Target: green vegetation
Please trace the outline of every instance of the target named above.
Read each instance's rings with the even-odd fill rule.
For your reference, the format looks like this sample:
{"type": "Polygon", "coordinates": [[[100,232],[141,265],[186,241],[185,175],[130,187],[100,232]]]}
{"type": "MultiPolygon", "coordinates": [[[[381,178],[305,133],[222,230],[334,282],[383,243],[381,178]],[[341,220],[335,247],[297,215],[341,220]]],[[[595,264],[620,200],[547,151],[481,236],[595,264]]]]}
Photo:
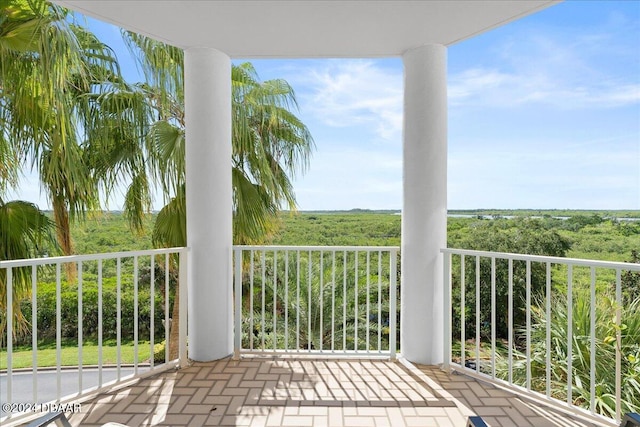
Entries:
{"type": "MultiPolygon", "coordinates": [[[[518,228],[522,230],[518,238],[528,235],[539,239],[543,236],[533,236],[535,230],[543,231],[549,239],[561,239],[570,246],[565,251],[565,257],[614,261],[629,261],[633,250],[640,250],[640,221],[623,221],[612,219],[604,219],[604,215],[598,214],[594,216],[575,216],[566,220],[549,218],[483,219],[450,217],[448,221],[448,247],[489,250],[518,250],[514,243],[509,249],[507,240],[516,238],[518,228]],[[502,237],[495,242],[488,235],[495,232],[502,237]]],[[[393,213],[379,213],[367,211],[359,213],[350,211],[330,213],[322,212],[280,213],[278,228],[267,244],[282,245],[299,245],[400,246],[401,216],[393,213]]],[[[87,222],[73,225],[71,232],[78,253],[97,253],[146,249],[152,248],[151,233],[156,214],[145,216],[141,234],[132,234],[123,214],[115,211],[91,215],[87,222]]]]}
{"type": "MultiPolygon", "coordinates": [[[[600,268],[593,271],[585,267],[574,267],[572,273],[572,294],[568,294],[568,269],[553,263],[549,272],[551,288],[549,297],[546,291],[546,263],[531,262],[531,329],[526,328],[527,305],[524,292],[526,262],[513,261],[513,336],[509,336],[507,328],[508,262],[497,260],[496,265],[496,321],[497,355],[496,368],[498,377],[508,380],[510,368],[507,357],[510,346],[515,358],[511,370],[515,383],[525,387],[527,379],[526,353],[531,357],[531,389],[546,393],[546,368],[550,367],[550,393],[560,400],[567,400],[567,385],[570,377],[572,403],[591,409],[591,331],[592,309],[595,317],[595,378],[594,411],[611,417],[615,417],[615,370],[612,365],[617,346],[622,354],[622,412],[640,410],[640,327],[638,314],[640,274],[628,271],[622,274],[623,305],[619,307],[615,301],[615,271],[600,268]],[[572,308],[571,332],[572,336],[571,371],[568,362],[569,317],[566,303],[570,297],[572,308]],[[595,308],[590,304],[591,276],[596,273],[594,287],[596,298],[595,308]],[[547,348],[546,337],[548,325],[551,332],[551,347],[547,348]],[[546,359],[547,349],[552,357],[548,365],[546,359]],[[551,322],[547,324],[547,303],[551,322]],[[620,341],[615,337],[619,331],[620,341]]],[[[578,215],[565,219],[547,217],[482,220],[471,220],[471,230],[464,227],[449,233],[450,246],[474,249],[604,260],[638,262],[637,250],[640,246],[640,222],[607,219],[597,213],[589,216],[578,215]]],[[[481,348],[491,339],[491,288],[490,259],[481,257],[479,274],[480,290],[480,334],[481,340],[480,371],[491,373],[491,360],[481,348]]],[[[467,337],[476,335],[475,301],[476,289],[476,258],[467,257],[465,263],[465,329],[467,337]]],[[[460,320],[460,259],[453,257],[453,338],[460,340],[462,326],[460,320]]],[[[475,349],[475,341],[468,340],[467,349],[475,349]]],[[[476,358],[471,350],[466,357],[476,358]]],[[[453,354],[458,357],[459,347],[453,354]]]]}
{"type": "Polygon", "coordinates": [[[389,351],[389,314],[390,258],[387,252],[373,253],[336,251],[338,252],[301,251],[300,253],[292,252],[287,256],[280,252],[276,259],[273,252],[255,252],[245,260],[245,273],[243,277],[243,298],[245,302],[242,312],[243,323],[242,328],[243,348],[264,349],[358,350],[389,351]]]}
{"type": "MultiPolygon", "coordinates": [[[[82,272],[82,318],[83,364],[97,364],[97,343],[101,333],[105,346],[103,363],[108,364],[117,362],[115,344],[119,333],[123,349],[121,363],[133,363],[133,348],[136,336],[139,343],[139,361],[149,359],[151,339],[156,345],[157,360],[164,362],[164,348],[161,344],[166,338],[164,324],[166,303],[170,309],[174,304],[176,276],[169,276],[169,302],[165,297],[164,257],[156,257],[154,268],[153,313],[151,309],[151,256],[138,257],[138,292],[134,291],[132,258],[123,258],[121,263],[122,275],[119,290],[116,275],[116,260],[105,260],[102,264],[102,285],[100,290],[97,276],[98,262],[84,262],[82,272]],[[102,320],[100,329],[98,300],[102,300],[102,320]],[[134,300],[138,300],[138,308],[136,312],[134,300]],[[120,304],[120,320],[116,315],[120,304]]],[[[48,267],[38,267],[38,276],[41,280],[38,284],[37,309],[38,367],[55,366],[56,327],[57,313],[55,273],[48,267]]],[[[64,350],[62,365],[76,365],[78,360],[79,291],[78,282],[62,280],[60,290],[61,343],[64,350]]],[[[31,331],[16,334],[14,341],[14,367],[29,367],[31,363],[31,331]]],[[[32,317],[32,302],[30,298],[19,300],[20,307],[27,324],[34,324],[32,317]]],[[[6,364],[6,359],[0,350],[0,363],[6,364]]]]}
{"type": "MultiPolygon", "coordinates": [[[[147,263],[146,267],[140,268],[138,290],[136,295],[131,273],[124,273],[120,286],[120,333],[123,342],[133,341],[136,321],[139,339],[150,339],[151,321],[153,317],[155,341],[164,338],[164,328],[162,324],[165,317],[165,284],[162,269],[156,266],[153,305],[153,316],[151,312],[151,295],[149,267],[149,256],[145,260],[140,259],[140,264],[147,263]],[[135,312],[134,298],[138,299],[138,313],[135,312]]],[[[116,340],[118,328],[117,317],[118,293],[116,277],[105,277],[102,286],[101,295],[95,274],[87,273],[83,275],[82,296],[82,340],[97,341],[99,332],[98,299],[102,298],[102,335],[104,340],[116,340]]],[[[55,342],[56,336],[56,283],[39,283],[37,299],[37,334],[40,341],[47,344],[55,342]]],[[[77,283],[65,283],[61,284],[61,299],[60,310],[62,321],[61,338],[69,344],[77,343],[79,318],[78,313],[80,296],[77,283]]],[[[21,309],[31,324],[31,300],[23,300],[21,309]]],[[[28,345],[31,341],[31,333],[24,335],[19,335],[15,341],[16,345],[28,345]]],[[[169,296],[169,306],[173,306],[173,283],[169,296]]],[[[108,271],[113,269],[104,269],[105,276],[109,276],[108,271]]],[[[175,282],[175,278],[170,278],[170,282],[175,282]]]]}
{"type": "MultiPolygon", "coordinates": [[[[451,247],[486,251],[564,257],[568,251],[570,243],[555,230],[546,228],[543,220],[518,218],[511,220],[504,219],[475,222],[472,229],[461,229],[451,233],[450,239],[457,242],[451,247]]],[[[498,259],[495,266],[496,288],[495,298],[498,309],[496,315],[496,329],[498,337],[507,337],[508,323],[508,302],[509,292],[508,281],[509,269],[508,262],[498,259]]],[[[467,310],[465,317],[467,331],[475,331],[476,319],[476,311],[470,309],[476,305],[476,260],[472,257],[465,257],[465,298],[467,310]]],[[[492,267],[490,258],[480,258],[480,306],[486,309],[481,310],[480,325],[491,325],[491,311],[485,308],[491,307],[491,282],[492,267]]],[[[526,292],[526,266],[524,262],[514,262],[513,267],[514,282],[512,296],[515,302],[524,301],[526,292]]],[[[531,289],[536,295],[544,290],[546,278],[545,265],[541,263],[531,263],[531,289]]],[[[454,302],[459,301],[461,292],[460,257],[454,257],[452,267],[453,274],[452,285],[452,297],[454,302]]],[[[461,316],[459,303],[453,303],[453,318],[454,330],[459,330],[461,316]]],[[[525,325],[525,311],[516,310],[512,320],[515,325],[525,325]]],[[[483,328],[483,335],[488,336],[488,330],[483,328]]]]}
{"type": "MultiPolygon", "coordinates": [[[[616,396],[615,362],[617,341],[616,304],[610,296],[604,295],[597,300],[595,310],[595,334],[596,338],[595,359],[595,412],[614,418],[616,414],[615,400],[616,396]]],[[[590,338],[591,306],[588,292],[580,288],[573,294],[572,315],[572,396],[574,404],[590,409],[591,342],[590,338]]],[[[622,325],[620,347],[622,355],[621,362],[621,393],[622,413],[640,411],[640,299],[636,299],[621,308],[622,325]]],[[[568,313],[566,296],[554,295],[551,301],[551,320],[550,324],[551,338],[550,366],[551,370],[551,396],[566,401],[567,386],[569,371],[568,362],[568,313]]],[[[546,329],[547,325],[544,299],[538,298],[532,303],[531,356],[531,389],[544,393],[546,389],[546,329]]],[[[515,361],[513,368],[514,382],[522,386],[526,386],[526,352],[516,350],[515,361]]],[[[504,351],[496,367],[499,377],[508,378],[508,366],[504,351]]]]}
{"type": "Polygon", "coordinates": [[[399,246],[401,229],[400,225],[401,219],[400,215],[373,213],[367,212],[357,213],[352,211],[348,213],[306,213],[296,214],[288,212],[280,213],[280,228],[271,241],[273,245],[323,245],[330,246],[334,245],[355,246],[399,246]]]}
{"type": "Polygon", "coordinates": [[[75,224],[71,230],[72,239],[75,243],[76,253],[81,254],[88,254],[114,252],[132,250],[143,250],[152,248],[151,233],[155,219],[155,215],[149,214],[142,218],[141,228],[140,232],[132,233],[124,214],[120,212],[105,212],[101,213],[92,213],[87,221],[75,224]]]}
{"type": "Polygon", "coordinates": [[[579,210],[557,209],[517,209],[513,210],[497,209],[472,209],[470,210],[449,210],[450,215],[490,216],[493,217],[507,216],[530,217],[557,217],[566,218],[579,216],[584,217],[597,215],[606,218],[640,218],[640,211],[634,210],[579,210]]]}
{"type": "MultiPolygon", "coordinates": [[[[107,155],[104,145],[118,146],[122,158],[133,146],[141,145],[147,118],[144,94],[139,87],[124,82],[114,51],[78,22],[77,17],[68,10],[43,0],[9,0],[2,3],[0,28],[0,122],[0,170],[13,172],[1,176],[0,190],[16,186],[15,177],[29,170],[36,171],[43,191],[52,206],[55,231],[61,252],[67,256],[74,253],[70,232],[70,225],[89,211],[100,208],[101,187],[108,196],[115,187],[115,176],[132,169],[138,172],[132,186],[139,190],[134,196],[139,205],[148,204],[148,194],[141,190],[148,177],[139,177],[140,168],[134,163],[124,163],[107,155]]],[[[70,280],[75,275],[74,264],[68,264],[66,273],[70,280]]]]}
{"type": "MultiPolygon", "coordinates": [[[[0,259],[17,259],[34,257],[41,254],[42,245],[55,240],[50,232],[51,226],[49,218],[33,204],[21,201],[12,201],[5,203],[0,197],[0,259]]],[[[20,301],[29,294],[31,279],[31,269],[24,267],[13,270],[13,276],[12,281],[13,285],[11,294],[12,300],[11,306],[14,313],[12,327],[18,334],[25,333],[28,327],[27,321],[20,310],[20,301]]],[[[7,320],[3,315],[9,306],[7,296],[7,271],[3,269],[0,273],[0,344],[6,334],[7,320]]]]}

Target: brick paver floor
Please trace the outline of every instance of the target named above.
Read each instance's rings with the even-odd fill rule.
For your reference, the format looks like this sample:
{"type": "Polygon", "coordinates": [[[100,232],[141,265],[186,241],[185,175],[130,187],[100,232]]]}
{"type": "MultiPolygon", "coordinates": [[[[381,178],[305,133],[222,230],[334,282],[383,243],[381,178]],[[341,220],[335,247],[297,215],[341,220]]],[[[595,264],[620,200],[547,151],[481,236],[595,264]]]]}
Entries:
{"type": "Polygon", "coordinates": [[[135,426],[346,426],[394,427],[411,426],[466,426],[467,416],[478,414],[491,426],[543,427],[548,426],[593,426],[505,391],[462,375],[448,374],[433,366],[412,365],[406,361],[282,358],[244,358],[238,361],[228,359],[207,363],[195,363],[190,367],[144,379],[132,386],[99,396],[82,404],[82,412],[70,416],[73,426],[97,426],[110,421],[135,426]]]}

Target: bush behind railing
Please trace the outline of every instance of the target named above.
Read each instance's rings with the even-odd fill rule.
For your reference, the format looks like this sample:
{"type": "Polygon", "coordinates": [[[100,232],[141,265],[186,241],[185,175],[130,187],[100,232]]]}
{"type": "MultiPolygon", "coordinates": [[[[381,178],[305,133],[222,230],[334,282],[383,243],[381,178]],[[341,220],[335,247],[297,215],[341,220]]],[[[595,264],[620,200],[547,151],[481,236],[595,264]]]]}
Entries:
{"type": "MultiPolygon", "coordinates": [[[[640,297],[621,307],[616,306],[614,295],[603,294],[596,303],[595,388],[595,412],[612,418],[616,416],[616,377],[615,362],[617,341],[615,332],[620,331],[621,340],[619,349],[621,353],[621,413],[640,411],[640,297]],[[620,328],[616,324],[616,309],[621,311],[620,328]]],[[[546,348],[546,315],[544,298],[535,298],[532,308],[531,388],[544,394],[547,365],[551,371],[551,395],[561,400],[566,400],[568,372],[568,313],[566,299],[553,296],[551,304],[550,322],[551,349],[546,348]],[[550,365],[546,360],[548,349],[550,357],[550,365]]],[[[578,289],[574,294],[572,306],[572,354],[571,376],[573,404],[590,409],[591,394],[589,385],[591,372],[590,361],[590,333],[591,307],[588,293],[578,289]]],[[[526,386],[526,352],[514,350],[513,378],[516,385],[526,386]]],[[[509,365],[504,354],[496,360],[497,377],[508,379],[509,365]]],[[[519,335],[524,336],[526,331],[520,328],[519,335]]]]}
{"type": "MultiPolygon", "coordinates": [[[[54,343],[56,339],[56,283],[38,283],[37,298],[37,337],[40,344],[54,343]]],[[[88,275],[83,278],[82,291],[82,335],[84,341],[97,341],[99,328],[98,317],[98,305],[99,293],[97,280],[94,276],[88,275]]],[[[78,283],[62,282],[60,295],[61,337],[65,342],[76,341],[78,337],[78,283]]],[[[115,340],[117,336],[117,281],[115,277],[103,278],[102,289],[102,340],[115,340]]],[[[120,304],[121,339],[128,342],[134,338],[134,321],[136,317],[134,302],[134,288],[132,276],[128,275],[122,277],[121,287],[120,304]]],[[[149,339],[151,324],[151,301],[150,282],[147,278],[146,282],[140,281],[138,285],[138,336],[140,340],[149,339]]],[[[165,299],[164,279],[156,276],[154,294],[154,336],[158,339],[164,339],[165,299]]],[[[33,325],[31,299],[26,299],[21,302],[21,309],[30,325],[33,325]]],[[[31,333],[15,337],[14,346],[31,345],[31,333]]],[[[169,314],[174,300],[174,286],[170,286],[169,314]]]]}

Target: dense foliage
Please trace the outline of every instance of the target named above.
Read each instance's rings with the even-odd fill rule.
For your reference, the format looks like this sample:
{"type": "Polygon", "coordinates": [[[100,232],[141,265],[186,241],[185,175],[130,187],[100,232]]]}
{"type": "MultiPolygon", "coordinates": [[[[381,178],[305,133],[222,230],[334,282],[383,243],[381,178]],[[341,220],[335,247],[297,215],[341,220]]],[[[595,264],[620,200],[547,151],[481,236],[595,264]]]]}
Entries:
{"type": "MultiPolygon", "coordinates": [[[[112,118],[137,99],[131,96],[132,88],[122,80],[115,52],[79,23],[74,14],[45,0],[7,0],[0,5],[0,117],[0,190],[17,186],[16,178],[19,174],[30,170],[37,172],[42,189],[52,207],[58,241],[63,254],[68,255],[74,254],[69,227],[76,217],[100,206],[99,184],[105,177],[94,160],[103,156],[96,152],[101,141],[107,140],[123,149],[138,137],[144,128],[145,115],[112,118]]],[[[69,277],[73,277],[73,267],[67,271],[69,277]]]]}
{"type": "MultiPolygon", "coordinates": [[[[28,258],[42,255],[46,244],[56,244],[51,231],[51,220],[33,204],[22,201],[16,201],[4,202],[0,196],[0,260],[28,258]]],[[[31,267],[21,267],[12,270],[11,285],[12,308],[14,313],[13,330],[20,334],[27,330],[28,324],[20,309],[20,301],[29,294],[31,282],[31,267]]],[[[3,315],[9,309],[7,287],[9,277],[6,269],[1,269],[0,274],[0,344],[6,334],[7,316],[3,315]]]]}
{"type": "MultiPolygon", "coordinates": [[[[128,342],[134,339],[135,324],[133,319],[137,319],[138,340],[149,340],[153,316],[154,341],[164,340],[165,299],[164,278],[162,269],[157,267],[154,284],[153,311],[152,315],[150,276],[147,269],[140,272],[137,296],[134,290],[134,286],[131,274],[126,274],[118,290],[116,277],[108,277],[104,279],[100,289],[96,275],[90,274],[83,275],[82,292],[79,292],[78,283],[62,283],[60,290],[61,339],[68,345],[77,345],[79,319],[82,323],[82,338],[84,342],[98,342],[99,333],[104,341],[115,341],[118,336],[118,322],[120,326],[120,337],[123,342],[128,342]],[[99,321],[99,297],[102,301],[101,328],[99,321]],[[80,299],[82,303],[82,317],[78,316],[80,299]],[[120,309],[120,319],[116,316],[118,305],[120,309]]],[[[36,302],[37,306],[37,337],[42,344],[56,343],[57,295],[55,282],[40,283],[36,302]]],[[[29,299],[22,301],[22,309],[28,321],[32,322],[32,303],[29,299]]],[[[31,341],[31,333],[18,337],[16,345],[28,345],[31,341]]],[[[173,304],[173,294],[171,290],[169,306],[173,304]]],[[[172,281],[172,290],[175,283],[174,277],[172,281]]]]}
{"type": "Polygon", "coordinates": [[[245,260],[245,272],[243,276],[243,297],[242,324],[243,348],[329,350],[354,350],[389,351],[389,320],[390,258],[388,252],[358,253],[347,251],[297,251],[275,255],[271,252],[253,251],[245,260]]]}
{"type": "Polygon", "coordinates": [[[297,214],[283,211],[280,215],[280,228],[273,238],[272,243],[278,245],[326,245],[369,246],[378,245],[389,246],[399,246],[401,230],[401,215],[364,212],[314,213],[297,214]]]}
{"type": "MultiPolygon", "coordinates": [[[[516,253],[564,257],[570,246],[569,241],[554,230],[547,229],[543,220],[517,218],[512,220],[503,219],[488,221],[481,221],[473,226],[472,231],[454,232],[452,238],[457,241],[454,247],[477,250],[508,253],[516,253]]],[[[510,294],[508,284],[509,267],[507,262],[500,260],[495,264],[495,280],[496,286],[495,303],[497,308],[496,317],[496,333],[498,337],[506,338],[508,329],[508,298],[510,294]]],[[[485,337],[489,335],[488,326],[491,322],[491,308],[492,303],[491,286],[492,269],[491,260],[487,258],[480,258],[479,263],[480,299],[482,332],[485,337]]],[[[476,260],[468,256],[465,260],[465,278],[466,301],[468,313],[465,318],[467,330],[473,330],[476,323],[475,313],[476,295],[474,291],[476,280],[476,260]]],[[[526,285],[526,266],[524,262],[516,262],[513,266],[513,298],[516,302],[525,301],[526,285]]],[[[531,263],[531,290],[535,295],[543,291],[546,279],[545,265],[541,263],[531,263]]],[[[459,300],[461,289],[459,276],[454,274],[453,287],[453,301],[459,300]]],[[[460,327],[460,306],[455,303],[453,312],[454,330],[460,327]]],[[[524,324],[525,310],[515,310],[513,323],[517,325],[524,324]]],[[[455,258],[452,270],[458,273],[460,260],[455,258]]]]}
{"type": "MultiPolygon", "coordinates": [[[[531,352],[531,388],[542,393],[546,391],[546,369],[550,368],[550,391],[552,396],[564,401],[567,399],[567,385],[570,374],[572,386],[572,402],[589,409],[591,402],[590,378],[592,371],[595,378],[594,411],[615,418],[616,412],[616,375],[615,362],[617,345],[621,352],[621,395],[622,413],[640,411],[640,298],[621,308],[622,328],[616,326],[616,304],[609,294],[600,296],[595,306],[595,346],[594,361],[595,370],[591,370],[591,306],[588,292],[577,290],[573,296],[571,324],[568,315],[566,296],[553,295],[550,305],[550,324],[546,321],[545,299],[537,298],[532,305],[531,352]],[[568,329],[569,323],[572,331],[571,371],[569,370],[568,329]],[[550,331],[551,353],[547,364],[546,330],[548,324],[550,331]],[[620,330],[620,343],[615,337],[620,330]]],[[[526,352],[516,350],[512,369],[514,382],[526,387],[526,352]]],[[[507,357],[502,357],[497,364],[498,376],[504,379],[508,378],[509,369],[507,357]]],[[[520,331],[523,337],[526,331],[520,331]]]]}
{"type": "MultiPolygon", "coordinates": [[[[632,251],[640,252],[640,221],[629,221],[577,215],[567,220],[549,218],[527,219],[487,219],[450,217],[448,221],[448,247],[470,249],[499,250],[500,245],[511,245],[512,250],[522,253],[538,244],[554,251],[564,250],[566,257],[615,261],[631,261],[632,251]],[[505,236],[531,236],[537,243],[518,237],[523,246],[518,247],[516,243],[505,242],[505,236]],[[493,236],[487,235],[494,231],[501,237],[494,243],[493,236]],[[544,232],[544,236],[533,236],[532,229],[544,232]],[[477,235],[484,235],[485,246],[482,239],[477,235]]],[[[361,246],[373,245],[400,246],[401,216],[393,213],[364,212],[314,213],[297,213],[284,212],[280,214],[278,230],[267,244],[282,245],[338,245],[361,246]]],[[[151,247],[151,231],[156,215],[148,215],[144,221],[141,235],[131,235],[126,219],[121,213],[108,212],[94,215],[84,224],[75,224],[70,231],[80,253],[96,253],[128,250],[147,249],[151,247]]]]}

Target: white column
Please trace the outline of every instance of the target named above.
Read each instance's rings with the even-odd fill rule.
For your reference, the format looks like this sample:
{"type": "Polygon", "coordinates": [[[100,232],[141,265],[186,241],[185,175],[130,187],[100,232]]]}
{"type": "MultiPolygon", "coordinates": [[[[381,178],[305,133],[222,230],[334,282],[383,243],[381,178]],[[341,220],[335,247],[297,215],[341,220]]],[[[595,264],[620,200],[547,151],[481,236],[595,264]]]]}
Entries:
{"type": "Polygon", "coordinates": [[[447,205],[447,99],[446,76],[446,47],[439,45],[426,45],[408,51],[403,55],[404,69],[404,107],[403,184],[401,294],[401,351],[403,356],[414,363],[437,364],[442,362],[443,336],[443,281],[441,248],[446,247],[447,205]]]}
{"type": "Polygon", "coordinates": [[[190,48],[185,51],[185,78],[186,172],[187,244],[190,248],[188,276],[188,357],[198,361],[207,361],[224,358],[233,352],[232,294],[231,277],[232,242],[231,121],[231,62],[228,56],[216,50],[207,48],[190,48]]]}

